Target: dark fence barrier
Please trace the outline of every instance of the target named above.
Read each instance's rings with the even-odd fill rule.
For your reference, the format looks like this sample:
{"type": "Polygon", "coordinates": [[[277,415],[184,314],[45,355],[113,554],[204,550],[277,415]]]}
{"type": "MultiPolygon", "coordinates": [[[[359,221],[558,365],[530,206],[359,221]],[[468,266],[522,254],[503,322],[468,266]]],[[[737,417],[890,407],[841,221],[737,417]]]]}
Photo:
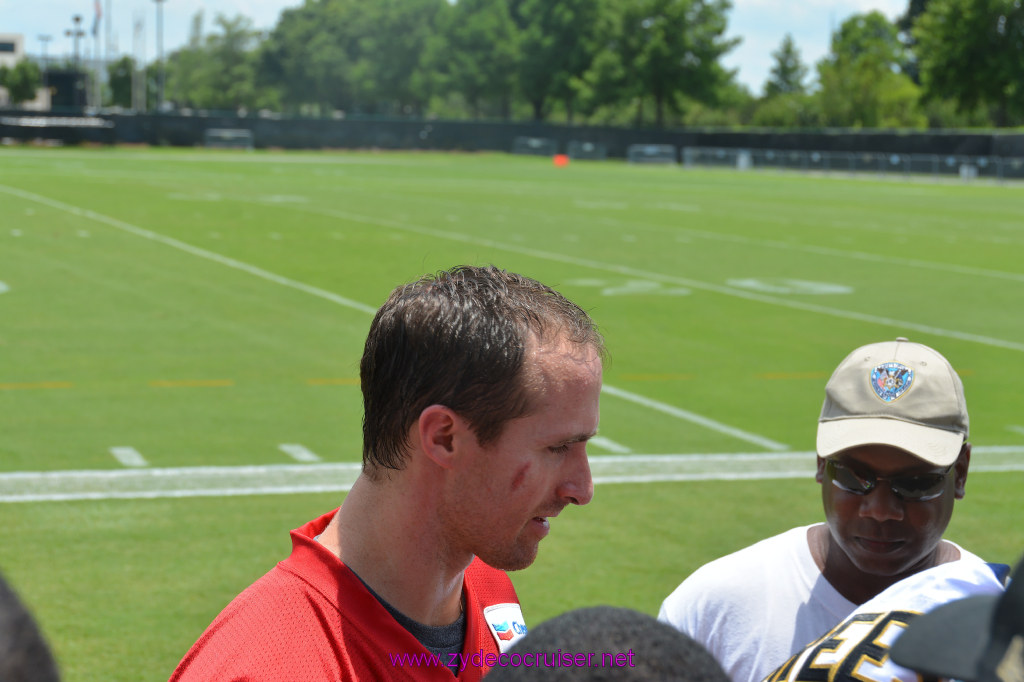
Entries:
{"type": "Polygon", "coordinates": [[[839,153],[861,153],[987,157],[1024,157],[1024,134],[994,132],[842,130],[807,131],[699,129],[661,130],[531,123],[418,120],[268,118],[255,116],[107,113],[89,115],[51,114],[23,111],[0,112],[0,137],[20,140],[49,139],[71,144],[87,142],[188,146],[203,146],[205,132],[212,128],[246,129],[252,132],[255,148],[313,149],[358,148],[487,151],[512,151],[518,137],[554,139],[558,153],[568,153],[571,145],[591,144],[605,149],[608,157],[625,158],[630,145],[670,145],[680,148],[692,147],[839,153]],[[89,126],[74,125],[71,118],[91,121],[89,126]]]}
{"type": "Polygon", "coordinates": [[[1024,179],[1024,157],[888,153],[868,152],[841,152],[718,148],[688,147],[682,149],[683,164],[688,167],[706,166],[745,169],[778,169],[811,172],[836,172],[942,176],[957,175],[964,180],[983,178],[1000,180],[1024,179]]]}

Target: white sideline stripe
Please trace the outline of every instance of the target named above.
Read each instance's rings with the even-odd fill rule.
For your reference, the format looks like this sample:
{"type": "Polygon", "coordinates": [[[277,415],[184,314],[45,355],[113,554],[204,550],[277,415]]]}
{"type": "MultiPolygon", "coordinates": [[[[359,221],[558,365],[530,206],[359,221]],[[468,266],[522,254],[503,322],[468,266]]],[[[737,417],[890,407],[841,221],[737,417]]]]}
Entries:
{"type": "Polygon", "coordinates": [[[402,223],[342,211],[294,207],[298,210],[439,238],[518,253],[541,259],[584,267],[634,277],[638,277],[711,292],[727,296],[829,316],[891,327],[897,330],[910,330],[932,335],[1017,351],[1024,352],[1024,343],[1017,342],[911,322],[906,320],[862,313],[794,300],[785,299],[731,287],[653,272],[564,254],[559,254],[478,237],[402,223]]]}
{"type": "Polygon", "coordinates": [[[605,384],[602,388],[602,392],[630,401],[669,415],[697,424],[726,435],[773,450],[779,451],[786,450],[788,446],[758,435],[749,433],[740,429],[726,425],[711,419],[683,409],[663,403],[605,384]]]}
{"type": "Polygon", "coordinates": [[[321,461],[319,456],[303,446],[299,444],[281,444],[277,447],[283,452],[299,462],[317,462],[321,461]]]}
{"type": "Polygon", "coordinates": [[[376,309],[367,305],[310,285],[275,274],[263,269],[136,226],[117,219],[19,189],[0,185],[0,191],[31,201],[114,227],[137,236],[167,245],[179,250],[256,276],[330,301],[371,315],[376,314],[376,309]]]}
{"type": "Polygon", "coordinates": [[[138,451],[131,447],[113,447],[109,449],[111,453],[123,466],[130,467],[147,467],[148,463],[138,451]]]}
{"type": "Polygon", "coordinates": [[[631,449],[610,439],[599,436],[594,436],[589,441],[590,444],[602,449],[619,454],[626,454],[631,453],[631,449]]]}
{"type": "MultiPolygon", "coordinates": [[[[0,474],[0,503],[125,499],[144,499],[286,494],[337,493],[348,491],[362,470],[360,463],[316,463],[312,464],[294,464],[36,472],[16,472],[0,474]]],[[[761,480],[814,477],[816,461],[814,452],[774,452],[767,453],[646,454],[636,455],[591,456],[589,460],[595,484],[761,480]]],[[[973,448],[971,472],[1024,472],[1024,446],[978,446],[973,448]]]]}

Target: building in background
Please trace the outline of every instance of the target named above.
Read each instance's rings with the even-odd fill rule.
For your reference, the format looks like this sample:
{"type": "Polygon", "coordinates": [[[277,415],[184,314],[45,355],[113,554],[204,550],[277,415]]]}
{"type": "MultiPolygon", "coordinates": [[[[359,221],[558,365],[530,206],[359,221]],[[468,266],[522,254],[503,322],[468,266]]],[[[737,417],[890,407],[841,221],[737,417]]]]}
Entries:
{"type": "Polygon", "coordinates": [[[4,33],[0,33],[0,67],[4,67],[11,68],[25,56],[24,49],[24,37],[22,34],[4,33]]]}
{"type": "MultiPolygon", "coordinates": [[[[42,73],[42,87],[38,88],[34,99],[23,102],[16,106],[21,109],[45,111],[50,109],[53,92],[54,80],[61,80],[59,76],[52,73],[47,74],[48,66],[44,61],[26,54],[25,49],[25,39],[23,34],[13,33],[0,33],[0,66],[11,70],[17,64],[24,59],[32,60],[38,64],[42,73]]],[[[9,91],[0,85],[0,107],[6,107],[11,106],[9,91]]],[[[65,77],[65,88],[74,88],[73,73],[71,78],[65,77]]]]}

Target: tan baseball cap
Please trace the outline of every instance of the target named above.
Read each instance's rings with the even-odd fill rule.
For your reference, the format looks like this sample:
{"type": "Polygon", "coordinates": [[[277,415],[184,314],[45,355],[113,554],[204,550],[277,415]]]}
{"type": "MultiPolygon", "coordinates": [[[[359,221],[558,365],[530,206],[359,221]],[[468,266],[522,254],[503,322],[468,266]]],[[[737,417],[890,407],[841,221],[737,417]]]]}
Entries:
{"type": "Polygon", "coordinates": [[[817,454],[826,459],[850,448],[868,445],[888,445],[902,449],[936,466],[950,466],[955,462],[969,431],[969,421],[961,379],[948,361],[934,349],[901,337],[894,341],[871,344],[856,349],[843,360],[828,381],[817,433],[817,454]]]}

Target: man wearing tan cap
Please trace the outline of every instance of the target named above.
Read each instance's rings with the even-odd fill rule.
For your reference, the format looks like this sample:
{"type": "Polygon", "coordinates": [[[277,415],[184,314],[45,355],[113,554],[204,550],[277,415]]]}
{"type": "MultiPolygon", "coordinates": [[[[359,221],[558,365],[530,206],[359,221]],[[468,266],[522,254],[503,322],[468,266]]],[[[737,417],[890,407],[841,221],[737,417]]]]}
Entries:
{"type": "Polygon", "coordinates": [[[822,492],[826,523],[796,528],[709,563],[687,578],[663,603],[658,618],[673,625],[710,649],[734,682],[759,682],[803,647],[831,629],[858,607],[905,577],[950,561],[984,562],[979,558],[942,537],[949,523],[955,500],[964,498],[971,448],[967,440],[969,424],[962,383],[949,362],[932,348],[901,339],[859,347],[842,361],[828,382],[817,434],[817,476],[822,492]]]}

